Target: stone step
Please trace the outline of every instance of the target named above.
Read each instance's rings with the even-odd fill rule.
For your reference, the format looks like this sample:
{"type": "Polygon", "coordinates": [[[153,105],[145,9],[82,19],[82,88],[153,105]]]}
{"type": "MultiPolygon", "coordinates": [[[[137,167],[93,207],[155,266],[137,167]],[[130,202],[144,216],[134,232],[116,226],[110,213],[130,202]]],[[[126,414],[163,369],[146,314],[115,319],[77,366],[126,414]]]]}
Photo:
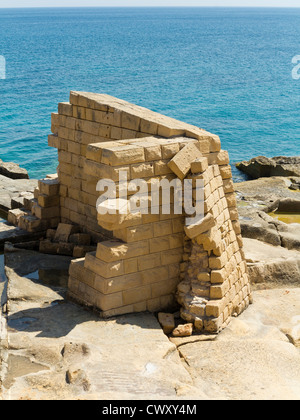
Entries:
{"type": "Polygon", "coordinates": [[[26,215],[21,216],[19,220],[19,228],[24,230],[28,232],[39,232],[46,231],[48,227],[48,221],[44,221],[30,214],[26,214],[26,215]]]}

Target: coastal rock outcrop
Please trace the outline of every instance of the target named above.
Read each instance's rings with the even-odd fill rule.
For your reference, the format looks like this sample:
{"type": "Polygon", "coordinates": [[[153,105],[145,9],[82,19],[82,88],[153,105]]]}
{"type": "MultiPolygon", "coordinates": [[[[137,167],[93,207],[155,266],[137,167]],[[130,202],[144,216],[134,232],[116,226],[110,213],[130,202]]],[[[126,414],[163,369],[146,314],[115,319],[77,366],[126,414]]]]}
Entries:
{"type": "Polygon", "coordinates": [[[288,250],[280,246],[275,246],[253,239],[244,238],[244,249],[250,277],[253,285],[261,285],[273,288],[277,286],[290,285],[300,286],[300,251],[288,250]]]}
{"type": "Polygon", "coordinates": [[[24,202],[26,199],[30,200],[34,198],[34,191],[38,185],[38,181],[33,179],[17,179],[6,176],[0,174],[0,210],[6,212],[12,209],[20,208],[24,206],[24,202]]]}
{"type": "Polygon", "coordinates": [[[275,176],[284,177],[288,177],[293,176],[300,177],[300,157],[281,157],[268,158],[263,156],[259,156],[248,161],[244,161],[235,165],[238,169],[254,179],[265,177],[271,177],[275,176]]]}
{"type": "Polygon", "coordinates": [[[0,158],[0,175],[2,175],[11,179],[29,179],[29,177],[28,173],[26,169],[22,168],[17,164],[12,162],[3,162],[0,158]]]}
{"type": "Polygon", "coordinates": [[[256,239],[265,242],[274,246],[281,246],[288,249],[300,250],[300,226],[298,222],[300,219],[300,192],[291,190],[292,180],[288,178],[278,177],[264,178],[235,184],[235,190],[237,194],[238,210],[239,211],[242,234],[244,238],[256,239]],[[289,220],[289,224],[284,222],[289,220]]]}

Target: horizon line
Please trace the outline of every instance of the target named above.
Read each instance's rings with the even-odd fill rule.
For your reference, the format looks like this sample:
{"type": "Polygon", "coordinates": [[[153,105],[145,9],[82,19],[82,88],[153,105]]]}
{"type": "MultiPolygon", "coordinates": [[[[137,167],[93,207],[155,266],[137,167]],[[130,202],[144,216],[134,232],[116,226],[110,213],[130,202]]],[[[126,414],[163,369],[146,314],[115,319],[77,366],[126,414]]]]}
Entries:
{"type": "Polygon", "coordinates": [[[156,9],[168,8],[169,9],[183,8],[204,9],[214,8],[215,9],[299,9],[300,6],[266,6],[268,5],[262,6],[241,6],[235,5],[237,6],[23,6],[25,7],[14,6],[4,7],[0,6],[0,10],[3,9],[20,9],[18,10],[27,9],[89,9],[87,8],[94,9],[143,9],[147,8],[156,9]]]}

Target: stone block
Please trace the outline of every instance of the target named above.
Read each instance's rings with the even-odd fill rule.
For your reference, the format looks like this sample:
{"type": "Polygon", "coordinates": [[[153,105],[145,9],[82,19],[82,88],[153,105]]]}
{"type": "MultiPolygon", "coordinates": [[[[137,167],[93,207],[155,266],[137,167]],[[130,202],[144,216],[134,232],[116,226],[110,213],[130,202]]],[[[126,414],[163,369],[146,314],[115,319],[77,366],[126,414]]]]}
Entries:
{"type": "Polygon", "coordinates": [[[154,164],[152,163],[140,163],[142,164],[137,164],[131,165],[131,179],[136,179],[149,178],[154,176],[154,164]]]}
{"type": "Polygon", "coordinates": [[[139,131],[140,127],[140,121],[141,121],[140,117],[137,116],[123,111],[121,114],[121,127],[127,129],[135,131],[139,131]]]}
{"type": "Polygon", "coordinates": [[[131,145],[121,146],[117,148],[108,148],[102,150],[102,154],[101,163],[111,166],[115,166],[126,165],[145,162],[145,158],[144,149],[140,147],[136,147],[131,145]]]}
{"type": "Polygon", "coordinates": [[[204,217],[199,223],[193,225],[187,226],[186,225],[184,229],[187,236],[191,239],[193,239],[202,234],[212,229],[215,225],[215,220],[212,214],[210,213],[204,217]]]}
{"type": "Polygon", "coordinates": [[[20,209],[13,209],[15,210],[10,210],[8,213],[8,223],[10,223],[15,226],[18,226],[19,221],[21,217],[26,215],[28,213],[20,209]]]}
{"type": "Polygon", "coordinates": [[[157,253],[155,252],[165,251],[170,249],[170,241],[168,237],[161,237],[159,238],[154,238],[149,240],[150,249],[150,253],[157,253]]]}
{"type": "Polygon", "coordinates": [[[73,256],[74,244],[72,244],[64,242],[60,242],[56,244],[57,248],[57,253],[61,255],[72,256],[73,256]]]}
{"type": "Polygon", "coordinates": [[[48,196],[44,194],[40,194],[38,198],[38,205],[45,208],[48,207],[52,207],[59,206],[60,202],[59,197],[58,195],[54,196],[48,196]]]}
{"type": "Polygon", "coordinates": [[[123,291],[123,299],[124,305],[128,305],[137,303],[145,301],[151,298],[151,288],[150,284],[145,286],[137,287],[138,288],[123,291]]]}
{"type": "Polygon", "coordinates": [[[98,243],[96,257],[103,261],[108,262],[119,261],[125,259],[129,259],[149,254],[149,242],[147,241],[134,242],[129,244],[123,244],[119,242],[109,241],[98,243]]]}
{"type": "Polygon", "coordinates": [[[48,146],[50,147],[57,148],[58,150],[59,144],[59,140],[57,136],[58,135],[48,135],[48,146]]]}
{"type": "Polygon", "coordinates": [[[142,278],[142,283],[143,285],[156,283],[158,279],[167,281],[168,278],[170,278],[169,267],[167,266],[157,266],[159,267],[148,269],[143,271],[139,271],[142,278]]]}
{"type": "Polygon", "coordinates": [[[58,113],[62,115],[70,116],[71,118],[73,115],[73,108],[71,104],[69,103],[59,103],[58,106],[58,113]]]}
{"type": "Polygon", "coordinates": [[[91,271],[105,278],[111,278],[123,275],[124,273],[124,266],[123,261],[119,261],[108,263],[102,261],[97,258],[96,257],[94,253],[88,253],[86,256],[85,263],[85,267],[91,271]]]}
{"type": "Polygon", "coordinates": [[[166,295],[175,294],[179,281],[178,277],[174,279],[169,279],[167,282],[165,278],[163,281],[157,282],[151,284],[151,288],[152,298],[159,298],[162,296],[166,295]]]}
{"type": "Polygon", "coordinates": [[[154,164],[155,176],[167,175],[172,173],[172,171],[169,167],[168,165],[169,161],[159,160],[161,161],[155,161],[154,164]]]}
{"type": "Polygon", "coordinates": [[[157,254],[151,254],[139,257],[138,260],[138,267],[139,271],[141,271],[150,269],[158,267],[162,266],[161,265],[161,254],[159,253],[155,253],[157,254]]]}
{"type": "Polygon", "coordinates": [[[76,233],[77,230],[78,232],[78,227],[73,226],[75,225],[60,223],[58,226],[54,239],[55,242],[63,242],[67,243],[71,234],[76,233]]]}
{"type": "Polygon", "coordinates": [[[199,144],[192,143],[187,145],[170,161],[168,165],[171,170],[182,180],[185,178],[191,169],[191,164],[197,159],[203,157],[199,149],[199,144]]]}
{"type": "Polygon", "coordinates": [[[218,333],[221,331],[223,324],[223,322],[224,318],[222,313],[219,318],[215,318],[207,320],[204,321],[204,327],[206,332],[211,333],[218,333]]]}
{"type": "Polygon", "coordinates": [[[32,213],[39,219],[49,219],[59,217],[60,213],[60,210],[58,206],[54,207],[48,207],[44,208],[36,204],[32,207],[32,213]]]}
{"type": "Polygon", "coordinates": [[[154,135],[157,135],[158,133],[158,125],[157,123],[150,120],[141,118],[140,124],[140,128],[142,132],[154,135]]]}
{"type": "Polygon", "coordinates": [[[172,332],[175,328],[175,322],[174,315],[172,314],[164,313],[160,312],[158,315],[158,320],[165,334],[171,334],[172,332]]]}
{"type": "Polygon", "coordinates": [[[86,246],[90,246],[91,242],[91,237],[89,234],[81,233],[73,233],[75,234],[70,234],[69,238],[69,242],[72,243],[76,245],[86,246]]]}
{"type": "Polygon", "coordinates": [[[211,283],[214,284],[221,284],[226,280],[227,276],[225,268],[220,270],[212,270],[211,273],[211,283]]]}
{"type": "Polygon", "coordinates": [[[174,329],[172,333],[173,337],[188,337],[192,336],[193,332],[193,327],[195,326],[191,323],[187,323],[189,324],[180,325],[174,329]]]}
{"type": "Polygon", "coordinates": [[[193,174],[203,173],[208,167],[208,162],[207,158],[203,157],[197,159],[191,163],[191,170],[193,174]]]}
{"type": "Polygon", "coordinates": [[[122,307],[126,303],[123,303],[123,299],[122,292],[110,294],[111,295],[105,295],[99,292],[95,292],[96,296],[96,306],[102,310],[102,311],[106,311],[122,307]]]}
{"type": "Polygon", "coordinates": [[[140,226],[129,227],[124,229],[116,230],[114,231],[114,235],[116,238],[128,243],[141,241],[153,238],[154,235],[153,230],[153,224],[149,223],[151,224],[144,224],[140,226]]]}
{"type": "Polygon", "coordinates": [[[165,160],[171,159],[179,152],[180,148],[178,141],[171,141],[173,140],[166,142],[168,144],[162,144],[161,148],[162,150],[162,159],[165,160]]]}
{"type": "Polygon", "coordinates": [[[208,317],[219,318],[224,310],[226,305],[226,303],[224,299],[220,299],[222,300],[211,300],[207,303],[206,308],[206,316],[208,317]]]}
{"type": "Polygon", "coordinates": [[[182,262],[183,250],[183,248],[179,248],[177,249],[172,249],[167,251],[163,251],[161,254],[161,257],[162,265],[167,265],[171,264],[178,263],[182,262]]]}
{"type": "Polygon", "coordinates": [[[224,179],[231,179],[232,177],[232,172],[231,167],[230,165],[226,165],[224,166],[220,166],[220,172],[223,180],[224,179]]]}
{"type": "Polygon", "coordinates": [[[154,237],[160,237],[168,235],[171,235],[173,231],[172,226],[172,221],[168,220],[160,222],[154,224],[153,227],[154,237]]]}
{"type": "Polygon", "coordinates": [[[39,251],[40,253],[49,254],[54,254],[54,255],[58,253],[58,244],[56,243],[54,243],[49,240],[42,240],[41,242],[40,240],[39,251]]]}
{"type": "Polygon", "coordinates": [[[104,294],[110,294],[137,288],[137,287],[142,286],[142,277],[141,273],[136,272],[134,273],[118,276],[108,279],[98,275],[95,276],[94,287],[97,291],[99,291],[104,294]]]}
{"type": "Polygon", "coordinates": [[[77,245],[73,244],[74,247],[73,252],[73,257],[76,258],[80,258],[84,257],[87,253],[94,252],[96,251],[96,247],[94,246],[81,245],[77,245]]]}
{"type": "Polygon", "coordinates": [[[225,252],[219,257],[212,257],[212,255],[209,259],[209,267],[213,270],[220,270],[225,267],[225,266],[228,261],[228,257],[227,252],[225,252]]]}
{"type": "Polygon", "coordinates": [[[40,194],[44,194],[50,196],[54,196],[59,194],[59,183],[58,179],[46,179],[38,181],[39,192],[40,194]]]}
{"type": "Polygon", "coordinates": [[[229,282],[225,281],[222,285],[215,286],[211,286],[210,291],[210,299],[214,300],[215,299],[220,299],[224,298],[226,294],[229,290],[229,282]]]}

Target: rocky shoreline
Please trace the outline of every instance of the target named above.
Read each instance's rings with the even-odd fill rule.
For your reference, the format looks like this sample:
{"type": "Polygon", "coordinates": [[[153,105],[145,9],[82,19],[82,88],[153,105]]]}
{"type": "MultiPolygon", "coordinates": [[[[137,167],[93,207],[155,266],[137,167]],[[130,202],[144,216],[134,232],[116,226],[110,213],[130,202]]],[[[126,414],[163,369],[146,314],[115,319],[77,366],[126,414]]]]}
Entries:
{"type": "Polygon", "coordinates": [[[33,179],[29,179],[27,171],[16,164],[12,163],[6,163],[0,160],[0,218],[2,221],[0,224],[0,251],[3,250],[4,244],[8,241],[13,243],[30,241],[39,239],[40,235],[36,234],[31,234],[6,222],[8,210],[23,208],[25,200],[30,200],[34,198],[34,191],[38,184],[38,180],[33,179]]]}
{"type": "MultiPolygon", "coordinates": [[[[300,179],[295,174],[300,167],[293,157],[290,163],[286,157],[282,165],[293,165],[293,175],[260,178],[235,184],[246,258],[254,292],[254,304],[240,317],[232,320],[228,328],[218,336],[196,335],[184,338],[167,338],[154,314],[127,315],[108,320],[101,320],[94,314],[65,299],[67,270],[72,257],[41,254],[23,245],[5,244],[5,257],[6,287],[2,292],[0,322],[0,399],[175,399],[179,400],[244,399],[300,399],[300,338],[298,325],[300,310],[300,224],[284,222],[280,220],[285,213],[292,222],[300,215],[300,190],[296,188],[300,179]]],[[[0,175],[0,204],[7,209],[22,203],[22,199],[33,193],[36,181],[27,179],[13,179],[0,175]]],[[[37,238],[6,223],[0,223],[0,242],[34,242],[37,238]]]]}

